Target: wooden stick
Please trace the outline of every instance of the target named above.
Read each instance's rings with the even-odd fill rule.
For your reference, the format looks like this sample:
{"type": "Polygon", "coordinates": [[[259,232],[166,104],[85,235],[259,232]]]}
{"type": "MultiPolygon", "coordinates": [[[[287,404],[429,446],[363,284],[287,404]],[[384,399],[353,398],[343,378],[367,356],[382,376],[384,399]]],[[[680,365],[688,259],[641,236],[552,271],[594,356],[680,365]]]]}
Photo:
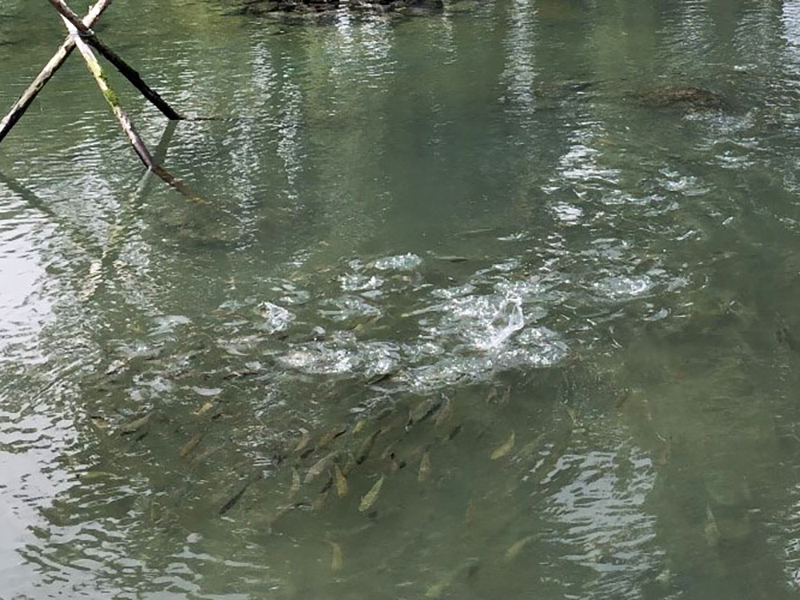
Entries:
{"type": "Polygon", "coordinates": [[[81,21],[78,15],[71,10],[64,0],[49,0],[63,18],[73,25],[83,39],[96,49],[124,75],[129,81],[137,89],[170,120],[182,120],[186,118],[176,111],[143,81],[139,73],[97,37],[94,32],[81,21]]]}
{"type": "Polygon", "coordinates": [[[70,33],[74,37],[75,43],[106,100],[127,136],[137,155],[146,167],[151,170],[168,184],[176,189],[192,200],[206,202],[203,198],[196,195],[181,181],[155,162],[152,155],[133,125],[130,119],[120,106],[116,93],[111,89],[99,63],[90,48],[79,36],[77,30],[66,18],[62,17],[70,33]]]}
{"type": "MultiPolygon", "coordinates": [[[[0,123],[0,143],[2,141],[27,110],[41,90],[64,62],[74,49],[76,43],[72,37],[68,37],[53,57],[42,70],[36,78],[15,103],[10,111],[0,123]]],[[[83,21],[84,25],[91,27],[110,4],[113,0],[99,0],[91,9],[83,21]]]]}

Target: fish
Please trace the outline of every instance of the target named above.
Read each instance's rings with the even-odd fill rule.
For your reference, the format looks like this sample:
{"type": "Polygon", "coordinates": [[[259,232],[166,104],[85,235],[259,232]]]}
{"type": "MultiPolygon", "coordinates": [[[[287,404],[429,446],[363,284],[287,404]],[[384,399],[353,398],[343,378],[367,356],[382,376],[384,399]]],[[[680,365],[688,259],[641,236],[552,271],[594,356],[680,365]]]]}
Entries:
{"type": "Polygon", "coordinates": [[[348,490],[348,484],[346,479],[344,475],[338,465],[334,465],[334,471],[335,485],[338,497],[341,498],[347,494],[348,490]]]}
{"type": "Polygon", "coordinates": [[[353,469],[356,465],[356,461],[354,456],[352,453],[348,453],[347,457],[341,469],[344,476],[348,476],[353,469]]]}
{"type": "Polygon", "coordinates": [[[443,400],[440,396],[436,398],[429,398],[421,401],[410,411],[408,419],[405,426],[406,431],[410,430],[412,426],[426,419],[434,414],[443,404],[443,400]]]}
{"type": "Polygon", "coordinates": [[[179,456],[184,458],[191,454],[201,441],[203,437],[203,433],[197,433],[187,442],[181,447],[179,452],[179,456]]]}
{"type": "Polygon", "coordinates": [[[143,416],[128,423],[120,426],[119,431],[121,435],[129,435],[135,433],[146,425],[147,425],[151,418],[153,414],[151,411],[143,416]]]}
{"type": "Polygon", "coordinates": [[[331,463],[334,461],[338,454],[338,451],[333,451],[316,462],[307,472],[304,481],[305,485],[311,482],[330,467],[331,463]]]}
{"type": "Polygon", "coordinates": [[[213,401],[207,401],[197,410],[192,413],[196,416],[201,416],[213,409],[216,403],[213,401]]]}
{"type": "Polygon", "coordinates": [[[704,528],[704,534],[709,547],[715,547],[719,544],[720,534],[716,520],[712,511],[709,505],[706,506],[706,522],[704,528]]]}
{"type": "Polygon", "coordinates": [[[425,593],[425,597],[433,599],[438,598],[450,587],[456,578],[463,572],[470,576],[477,572],[479,566],[477,562],[470,559],[467,563],[463,564],[444,574],[440,580],[428,588],[425,593]]]}
{"type": "Polygon", "coordinates": [[[255,473],[249,477],[240,489],[219,509],[218,514],[222,516],[232,509],[241,499],[251,484],[260,479],[262,475],[259,473],[255,473]]]}
{"type": "Polygon", "coordinates": [[[511,391],[511,387],[509,386],[507,387],[506,387],[500,400],[499,399],[499,404],[502,406],[509,404],[510,400],[511,391]]]}
{"type": "Polygon", "coordinates": [[[515,433],[512,431],[511,435],[503,444],[498,447],[491,453],[490,458],[492,460],[496,460],[505,456],[513,449],[515,442],[515,433]]]}
{"type": "Polygon", "coordinates": [[[671,453],[671,447],[672,437],[665,438],[656,432],[656,435],[662,443],[662,447],[657,457],[655,462],[660,466],[665,466],[670,463],[671,453]]]}
{"type": "Polygon", "coordinates": [[[437,428],[441,428],[447,423],[448,423],[454,413],[453,402],[449,398],[445,400],[441,409],[437,415],[433,425],[437,428]]]}
{"type": "Polygon", "coordinates": [[[317,445],[318,449],[323,449],[336,439],[342,435],[347,431],[349,427],[347,424],[343,424],[329,431],[321,437],[317,445]]]}
{"type": "Polygon", "coordinates": [[[567,412],[571,420],[572,424],[573,427],[577,427],[579,426],[579,422],[578,420],[576,411],[571,407],[565,405],[564,407],[566,412],[567,412]]]}
{"type": "Polygon", "coordinates": [[[343,565],[343,554],[342,549],[340,545],[332,541],[327,542],[331,547],[332,552],[331,561],[331,569],[332,573],[336,573],[342,569],[343,565]]]}
{"type": "Polygon", "coordinates": [[[107,424],[105,418],[101,416],[91,416],[90,420],[93,426],[94,426],[99,430],[104,432],[107,428],[107,424]]]}
{"type": "Polygon", "coordinates": [[[432,255],[432,259],[433,258],[440,261],[447,262],[458,263],[465,262],[468,260],[466,257],[458,255],[432,255]]]}
{"type": "Polygon", "coordinates": [[[515,462],[526,461],[532,457],[544,439],[546,434],[542,433],[533,440],[524,445],[517,453],[514,458],[515,462]]]}
{"type": "Polygon", "coordinates": [[[534,539],[534,535],[530,535],[519,540],[510,546],[507,550],[504,555],[504,561],[510,561],[517,557],[524,548],[527,545],[534,539]]]}
{"type": "Polygon", "coordinates": [[[475,517],[476,509],[475,504],[473,499],[471,498],[466,511],[465,518],[465,524],[470,525],[475,521],[475,517]]]}
{"type": "Polygon", "coordinates": [[[365,427],[367,423],[367,419],[360,419],[356,424],[353,430],[353,435],[355,435],[361,432],[365,427]]]}
{"type": "Polygon", "coordinates": [[[293,501],[296,497],[300,489],[301,485],[301,477],[299,472],[294,466],[292,469],[292,482],[289,491],[289,502],[293,501]]]}
{"type": "Polygon", "coordinates": [[[493,402],[497,396],[498,392],[496,387],[492,387],[487,395],[484,401],[488,404],[493,402]]]}
{"type": "Polygon", "coordinates": [[[295,448],[294,451],[298,454],[302,453],[311,443],[312,439],[311,435],[307,430],[302,430],[302,435],[295,448]]]}
{"type": "Polygon", "coordinates": [[[80,480],[84,482],[99,479],[110,478],[114,478],[118,476],[114,473],[103,471],[86,471],[79,475],[80,480]]]}
{"type": "Polygon", "coordinates": [[[364,440],[356,454],[355,457],[356,464],[361,464],[368,458],[371,451],[377,438],[380,434],[382,430],[379,428],[374,431],[369,437],[364,440]]]}
{"type": "Polygon", "coordinates": [[[316,511],[320,511],[324,506],[329,494],[329,488],[327,488],[319,494],[314,500],[312,504],[312,510],[316,511]]]}
{"type": "Polygon", "coordinates": [[[452,583],[455,576],[453,573],[448,573],[441,579],[439,581],[428,588],[425,593],[425,597],[431,599],[439,598],[452,583]]]}
{"type": "Polygon", "coordinates": [[[111,363],[105,372],[105,376],[111,376],[119,374],[128,364],[128,359],[120,359],[111,363]]]}
{"type": "Polygon", "coordinates": [[[429,451],[425,451],[421,458],[419,470],[418,475],[418,482],[423,483],[430,479],[431,471],[431,466],[430,455],[429,451]]]}
{"type": "Polygon", "coordinates": [[[447,441],[452,441],[461,431],[463,426],[461,424],[457,425],[451,430],[447,436],[447,441]]]}
{"type": "Polygon", "coordinates": [[[362,498],[358,508],[359,512],[366,512],[375,503],[381,491],[385,478],[384,474],[362,498]]]}
{"type": "Polygon", "coordinates": [[[487,234],[496,232],[498,228],[480,228],[476,229],[473,229],[461,232],[457,235],[462,238],[469,237],[482,236],[487,234]]]}
{"type": "Polygon", "coordinates": [[[387,380],[395,375],[394,370],[389,372],[379,373],[369,378],[366,382],[366,386],[372,386],[377,384],[383,381],[387,380]]]}
{"type": "Polygon", "coordinates": [[[800,351],[800,345],[794,337],[788,325],[780,314],[776,314],[776,338],[778,343],[782,343],[787,345],[791,351],[796,352],[800,351]]]}

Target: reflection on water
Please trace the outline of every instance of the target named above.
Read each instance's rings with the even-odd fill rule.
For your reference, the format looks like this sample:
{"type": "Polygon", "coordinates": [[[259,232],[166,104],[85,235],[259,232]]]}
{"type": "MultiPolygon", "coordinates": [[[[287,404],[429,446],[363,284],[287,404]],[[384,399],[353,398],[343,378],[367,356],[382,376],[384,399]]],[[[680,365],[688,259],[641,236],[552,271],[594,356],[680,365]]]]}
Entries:
{"type": "MultiPolygon", "coordinates": [[[[110,9],[104,34],[186,112],[223,117],[168,127],[126,89],[123,101],[165,164],[213,202],[195,205],[142,174],[78,60],[70,63],[0,149],[0,504],[7,519],[0,545],[0,596],[156,598],[472,598],[538,596],[546,598],[780,598],[796,596],[800,579],[797,410],[798,286],[796,3],[632,2],[605,6],[549,0],[450,4],[441,17],[401,20],[339,12],[326,23],[298,25],[228,16],[214,3],[148,2],[110,9]],[[679,86],[706,88],[724,98],[721,108],[664,102],[679,86]],[[164,42],[160,50],[141,43],[136,34],[164,42]]],[[[10,103],[61,35],[56,22],[9,44],[0,32],[0,105],[10,103]]],[[[45,8],[13,3],[2,14],[22,24],[49,14],[45,8]]]]}

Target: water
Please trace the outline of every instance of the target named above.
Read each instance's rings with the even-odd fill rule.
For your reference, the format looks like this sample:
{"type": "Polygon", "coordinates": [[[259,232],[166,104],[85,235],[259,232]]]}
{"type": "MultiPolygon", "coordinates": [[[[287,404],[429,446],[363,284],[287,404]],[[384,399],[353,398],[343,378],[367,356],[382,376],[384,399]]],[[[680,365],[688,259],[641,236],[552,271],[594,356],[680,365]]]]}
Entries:
{"type": "MultiPolygon", "coordinates": [[[[405,19],[342,14],[306,25],[228,15],[231,4],[183,0],[114,4],[98,31],[182,111],[221,118],[168,125],[114,76],[123,104],[166,166],[209,202],[193,203],[143,172],[76,54],[0,148],[0,595],[42,598],[704,598],[790,598],[800,589],[798,382],[800,239],[796,169],[800,155],[800,2],[501,0],[450,5],[441,17],[405,19]],[[722,108],[698,111],[647,106],[639,96],[668,86],[698,86],[723,96],[722,108]]],[[[9,106],[63,36],[48,6],[13,1],[0,4],[0,106],[9,106]]]]}

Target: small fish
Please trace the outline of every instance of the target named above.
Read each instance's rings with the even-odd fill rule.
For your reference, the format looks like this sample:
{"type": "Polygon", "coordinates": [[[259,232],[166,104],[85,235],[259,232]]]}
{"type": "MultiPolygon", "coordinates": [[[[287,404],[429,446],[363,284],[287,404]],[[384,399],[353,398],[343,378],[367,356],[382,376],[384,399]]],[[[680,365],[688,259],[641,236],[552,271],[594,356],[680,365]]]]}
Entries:
{"type": "Polygon", "coordinates": [[[466,257],[458,255],[433,255],[433,258],[440,261],[456,263],[466,262],[468,260],[466,257]]]}
{"type": "Polygon", "coordinates": [[[511,387],[509,386],[505,388],[505,389],[502,396],[499,401],[499,404],[502,406],[509,404],[510,400],[511,391],[511,387]]]}
{"type": "Polygon", "coordinates": [[[359,433],[366,427],[367,421],[366,419],[360,419],[356,424],[353,430],[353,435],[355,435],[359,433]]]}
{"type": "Polygon", "coordinates": [[[361,512],[367,511],[376,501],[379,495],[385,479],[385,474],[372,487],[367,494],[362,497],[358,510],[361,512]]]}
{"type": "Polygon", "coordinates": [[[497,231],[497,228],[477,228],[479,229],[474,229],[461,232],[462,233],[456,234],[460,237],[469,237],[482,236],[497,231]]]}
{"type": "Polygon", "coordinates": [[[546,436],[543,432],[533,440],[524,445],[517,453],[514,458],[515,462],[526,461],[532,457],[546,436]]]}
{"type": "Polygon", "coordinates": [[[459,574],[463,567],[457,567],[444,575],[439,581],[428,588],[425,593],[425,598],[435,599],[441,597],[444,592],[450,587],[455,579],[459,574]]]}
{"type": "Polygon", "coordinates": [[[119,431],[121,435],[129,435],[135,433],[146,425],[147,425],[152,416],[152,411],[142,417],[121,426],[120,425],[119,431]]]}
{"type": "Polygon", "coordinates": [[[778,343],[782,343],[787,345],[791,351],[795,352],[800,351],[800,346],[794,337],[788,325],[780,314],[776,314],[776,338],[778,343]]]}
{"type": "Polygon", "coordinates": [[[344,474],[342,472],[338,465],[334,465],[334,472],[335,484],[338,498],[342,498],[347,494],[348,490],[348,484],[344,474]]]}
{"type": "Polygon", "coordinates": [[[450,420],[454,413],[453,402],[448,397],[445,401],[434,422],[435,428],[440,428],[444,426],[450,420]]]}
{"type": "Polygon", "coordinates": [[[706,523],[704,527],[704,533],[709,547],[715,547],[719,544],[720,534],[716,520],[709,505],[707,505],[706,512],[706,523]]]}
{"type": "Polygon", "coordinates": [[[94,426],[99,430],[104,432],[107,428],[107,424],[104,417],[100,416],[91,416],[90,420],[93,426],[94,426]]]}
{"type": "Polygon", "coordinates": [[[187,442],[180,448],[179,455],[180,457],[184,458],[191,454],[201,441],[203,437],[203,434],[197,433],[187,442]]]}
{"type": "Polygon", "coordinates": [[[379,373],[369,378],[366,382],[366,386],[371,386],[375,385],[392,377],[396,372],[391,371],[389,372],[379,373]]]}
{"type": "Polygon", "coordinates": [[[332,541],[327,542],[331,547],[332,552],[331,563],[331,569],[332,573],[336,573],[342,569],[343,565],[343,554],[342,549],[340,545],[332,541]]]}
{"type": "Polygon", "coordinates": [[[348,430],[349,426],[345,424],[337,427],[331,430],[322,436],[319,441],[317,445],[318,449],[323,449],[336,439],[342,435],[348,430]]]}
{"type": "Polygon", "coordinates": [[[120,359],[111,363],[105,372],[105,376],[111,376],[119,374],[128,364],[128,360],[124,359],[120,359]]]}
{"type": "Polygon", "coordinates": [[[491,388],[484,401],[488,404],[493,402],[496,398],[498,394],[497,390],[498,389],[494,387],[492,388],[491,388]]]}
{"type": "Polygon", "coordinates": [[[454,427],[449,433],[447,437],[447,441],[452,441],[461,431],[463,426],[460,424],[454,427]]]}
{"type": "Polygon", "coordinates": [[[421,401],[410,411],[408,419],[405,426],[406,431],[410,430],[412,426],[426,419],[432,415],[442,406],[443,400],[440,396],[436,398],[429,398],[421,401]]]}
{"type": "Polygon", "coordinates": [[[312,438],[310,433],[306,430],[302,430],[302,435],[295,448],[294,451],[298,454],[302,453],[311,444],[312,438]]]}
{"type": "Polygon", "coordinates": [[[476,509],[474,501],[471,498],[466,511],[465,518],[465,524],[470,525],[475,522],[475,517],[476,509]]]}
{"type": "Polygon", "coordinates": [[[418,475],[418,482],[423,483],[430,479],[431,471],[431,466],[430,455],[429,451],[425,451],[421,458],[419,470],[418,475]]]}
{"type": "Polygon", "coordinates": [[[307,472],[304,481],[305,485],[311,482],[328,469],[339,453],[334,451],[317,461],[307,472]]]}
{"type": "Polygon", "coordinates": [[[356,461],[354,456],[352,453],[348,453],[347,457],[341,469],[343,475],[348,476],[349,474],[356,465],[356,461]]]}
{"type": "Polygon", "coordinates": [[[381,460],[391,459],[395,453],[395,449],[397,444],[397,440],[388,444],[380,456],[381,460]]]}
{"type": "Polygon", "coordinates": [[[379,428],[372,433],[361,445],[355,456],[355,460],[357,464],[361,464],[368,458],[371,451],[377,438],[380,434],[382,430],[379,428]]]}
{"type": "Polygon", "coordinates": [[[615,409],[621,409],[623,406],[632,395],[631,389],[627,387],[624,387],[616,392],[615,409]]]}
{"type": "Polygon", "coordinates": [[[670,463],[671,453],[671,448],[672,436],[666,438],[657,433],[656,435],[662,443],[662,447],[657,456],[656,460],[656,464],[660,466],[665,466],[670,463]]]}
{"type": "Polygon", "coordinates": [[[218,514],[221,516],[225,514],[233,508],[241,499],[251,484],[258,480],[262,476],[259,474],[255,474],[247,479],[247,480],[239,490],[219,509],[218,514]]]}
{"type": "Polygon", "coordinates": [[[114,478],[117,476],[111,472],[99,471],[86,471],[79,475],[81,481],[90,481],[98,479],[110,478],[114,478]]]}
{"type": "Polygon", "coordinates": [[[192,413],[196,416],[201,416],[213,409],[216,403],[213,401],[207,401],[197,410],[192,413]]]}
{"type": "Polygon", "coordinates": [[[293,501],[296,497],[300,489],[301,485],[301,477],[299,471],[293,467],[292,470],[292,481],[291,486],[289,492],[289,502],[293,501]]]}
{"type": "Polygon", "coordinates": [[[496,460],[505,456],[513,449],[515,442],[515,434],[512,430],[510,437],[502,445],[498,447],[491,453],[490,458],[492,460],[496,460]]]}
{"type": "Polygon", "coordinates": [[[324,506],[329,494],[329,488],[327,488],[319,494],[314,500],[312,504],[312,510],[316,511],[320,511],[324,506]]]}
{"type": "Polygon", "coordinates": [[[571,407],[565,405],[565,410],[568,414],[572,422],[572,426],[574,427],[578,427],[579,426],[579,422],[578,420],[576,411],[571,407]]]}
{"type": "Polygon", "coordinates": [[[504,556],[505,561],[510,561],[517,557],[527,544],[528,545],[535,537],[531,535],[517,541],[509,547],[504,556]]]}

